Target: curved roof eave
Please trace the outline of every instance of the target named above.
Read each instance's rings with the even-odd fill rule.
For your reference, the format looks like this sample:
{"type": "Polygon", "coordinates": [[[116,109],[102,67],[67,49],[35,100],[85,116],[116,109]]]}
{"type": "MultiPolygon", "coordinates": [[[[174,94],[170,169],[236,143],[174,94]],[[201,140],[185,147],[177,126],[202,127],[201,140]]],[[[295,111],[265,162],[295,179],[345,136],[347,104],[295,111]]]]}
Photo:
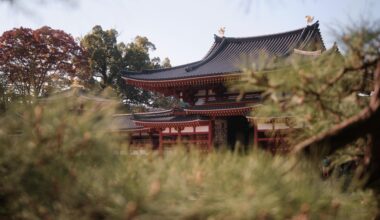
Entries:
{"type": "Polygon", "coordinates": [[[140,82],[153,82],[157,83],[162,82],[173,82],[184,81],[193,80],[210,78],[221,77],[225,76],[225,77],[229,76],[240,75],[240,72],[242,71],[237,71],[235,72],[216,73],[211,74],[198,76],[186,77],[182,77],[166,79],[140,79],[126,76],[122,76],[123,79],[128,80],[140,82]]]}
{"type": "Polygon", "coordinates": [[[323,51],[325,48],[322,37],[320,33],[318,21],[313,24],[300,29],[279,33],[250,37],[238,38],[213,36],[216,39],[204,58],[198,61],[174,67],[163,69],[149,70],[145,70],[141,72],[122,71],[123,78],[127,80],[143,82],[168,82],[172,80],[189,80],[207,77],[227,75],[232,72],[236,73],[240,72],[237,67],[232,64],[232,58],[237,57],[239,53],[257,56],[258,51],[266,51],[273,56],[286,56],[293,52],[294,47],[302,49],[309,45],[313,40],[317,40],[323,51]],[[220,71],[225,69],[226,72],[220,71]]]}

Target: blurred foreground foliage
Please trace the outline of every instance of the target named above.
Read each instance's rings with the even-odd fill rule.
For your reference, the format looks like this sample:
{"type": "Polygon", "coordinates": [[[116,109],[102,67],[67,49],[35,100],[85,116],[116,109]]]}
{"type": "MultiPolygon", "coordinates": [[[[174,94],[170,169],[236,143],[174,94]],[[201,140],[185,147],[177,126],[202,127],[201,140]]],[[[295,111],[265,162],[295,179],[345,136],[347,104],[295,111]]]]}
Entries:
{"type": "Polygon", "coordinates": [[[153,152],[138,156],[127,153],[120,155],[123,137],[114,134],[109,131],[109,123],[113,113],[113,106],[89,102],[73,97],[67,97],[25,105],[15,105],[0,117],[0,144],[0,219],[188,219],[370,219],[376,213],[376,203],[370,191],[341,192],[341,182],[334,180],[322,181],[317,170],[311,166],[290,156],[286,157],[274,157],[264,152],[257,151],[242,155],[234,152],[217,152],[206,155],[195,152],[187,152],[179,150],[168,152],[162,157],[153,152]]]}
{"type": "Polygon", "coordinates": [[[272,117],[285,116],[291,118],[289,126],[296,128],[288,134],[288,143],[294,152],[311,151],[319,155],[321,161],[325,158],[331,159],[330,167],[337,167],[350,161],[357,164],[361,173],[357,175],[362,183],[359,187],[363,187],[363,184],[376,183],[372,188],[380,189],[378,176],[380,166],[376,150],[379,149],[380,137],[378,122],[379,118],[378,93],[376,89],[380,84],[376,76],[376,66],[380,64],[380,26],[376,23],[362,21],[358,24],[354,24],[339,31],[338,39],[342,48],[338,48],[336,44],[325,51],[314,51],[322,53],[318,55],[301,55],[294,52],[286,58],[272,57],[262,54],[260,63],[253,63],[248,59],[242,63],[243,76],[239,83],[231,84],[232,89],[238,90],[242,93],[253,90],[262,91],[263,105],[257,107],[252,115],[256,117],[272,117]],[[362,115],[372,115],[368,120],[362,115]],[[365,178],[372,179],[366,183],[365,178]]]}
{"type": "MultiPolygon", "coordinates": [[[[343,29],[338,36],[342,46],[340,51],[336,46],[324,51],[318,51],[321,55],[302,56],[296,52],[285,58],[273,57],[262,54],[260,63],[253,63],[249,60],[242,64],[243,76],[239,83],[231,85],[232,89],[238,90],[242,93],[253,90],[262,91],[263,105],[256,108],[253,117],[288,117],[292,119],[288,125],[294,128],[288,136],[288,144],[292,149],[292,153],[305,153],[319,159],[324,167],[324,174],[333,178],[337,175],[329,175],[336,172],[340,175],[346,174],[344,188],[348,189],[350,184],[352,189],[368,188],[373,189],[379,202],[380,195],[380,125],[380,28],[379,23],[362,22],[343,29]]],[[[376,219],[380,219],[380,212],[378,212],[376,219]]]]}

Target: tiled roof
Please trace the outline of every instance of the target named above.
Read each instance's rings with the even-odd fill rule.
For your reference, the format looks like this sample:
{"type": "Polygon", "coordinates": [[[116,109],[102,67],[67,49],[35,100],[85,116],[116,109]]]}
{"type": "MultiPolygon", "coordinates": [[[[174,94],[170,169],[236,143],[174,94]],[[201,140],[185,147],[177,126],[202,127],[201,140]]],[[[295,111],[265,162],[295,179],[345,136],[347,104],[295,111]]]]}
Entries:
{"type": "Polygon", "coordinates": [[[227,110],[232,109],[243,108],[248,106],[250,106],[245,103],[238,103],[234,102],[236,103],[225,103],[222,105],[201,105],[191,106],[187,108],[184,109],[185,111],[190,110],[196,110],[194,111],[201,110],[227,110]]]}
{"type": "Polygon", "coordinates": [[[142,113],[133,114],[132,120],[140,120],[144,121],[145,120],[155,120],[159,118],[169,118],[173,116],[173,110],[171,109],[172,110],[160,111],[161,112],[146,113],[140,114],[142,113]]]}
{"type": "Polygon", "coordinates": [[[209,105],[193,106],[183,110],[189,115],[196,115],[211,116],[215,117],[232,116],[246,115],[256,107],[260,105],[255,105],[253,106],[249,104],[248,105],[244,103],[235,103],[237,104],[215,105],[209,105]]]}
{"type": "Polygon", "coordinates": [[[146,117],[136,116],[132,119],[135,121],[140,122],[170,122],[168,123],[177,122],[185,122],[192,121],[205,120],[209,120],[205,117],[204,117],[196,115],[155,115],[157,116],[146,117]]]}
{"type": "Polygon", "coordinates": [[[207,105],[193,106],[187,107],[183,109],[172,109],[170,112],[169,110],[165,112],[153,114],[136,114],[131,116],[130,120],[139,123],[139,122],[158,123],[168,123],[187,122],[202,121],[209,120],[209,116],[220,116],[244,115],[255,107],[261,105],[257,103],[254,107],[249,104],[243,103],[237,103],[233,104],[229,104],[221,105],[207,105]]]}
{"type": "Polygon", "coordinates": [[[111,125],[111,130],[116,131],[120,131],[137,130],[142,129],[145,127],[136,125],[132,120],[133,116],[130,114],[124,114],[120,115],[115,115],[112,120],[111,125]]]}
{"type": "Polygon", "coordinates": [[[169,116],[173,114],[173,110],[164,110],[162,111],[157,111],[140,113],[130,114],[118,114],[114,115],[111,123],[111,130],[116,131],[120,131],[139,130],[146,128],[144,127],[136,124],[134,121],[135,118],[141,118],[160,117],[169,116]]]}
{"type": "Polygon", "coordinates": [[[211,48],[204,58],[199,61],[175,67],[155,70],[145,70],[140,73],[124,71],[122,76],[126,79],[148,81],[160,81],[200,77],[222,75],[241,72],[238,67],[240,63],[240,59],[246,57],[253,61],[257,61],[260,55],[265,54],[270,57],[283,57],[292,53],[294,49],[307,50],[317,41],[317,48],[324,51],[325,47],[319,29],[319,24],[317,22],[312,25],[299,29],[282,33],[261,36],[242,38],[221,37],[215,36],[215,41],[211,48]]]}
{"type": "Polygon", "coordinates": [[[133,121],[138,125],[142,125],[142,126],[150,128],[164,128],[170,126],[196,126],[209,123],[209,119],[207,117],[196,115],[165,115],[161,116],[157,115],[158,116],[148,117],[134,117],[133,121]]]}

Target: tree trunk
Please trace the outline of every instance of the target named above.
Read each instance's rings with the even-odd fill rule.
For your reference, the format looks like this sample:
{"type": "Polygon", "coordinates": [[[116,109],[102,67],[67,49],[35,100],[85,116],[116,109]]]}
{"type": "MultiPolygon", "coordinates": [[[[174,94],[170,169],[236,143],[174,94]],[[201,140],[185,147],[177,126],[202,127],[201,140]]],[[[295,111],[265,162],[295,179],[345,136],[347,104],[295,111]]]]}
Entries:
{"type": "Polygon", "coordinates": [[[374,189],[376,192],[376,194],[380,195],[380,130],[376,130],[378,131],[375,131],[371,134],[372,138],[371,154],[371,158],[369,166],[369,175],[368,180],[366,186],[367,187],[374,189]]]}
{"type": "MultiPolygon", "coordinates": [[[[347,144],[355,140],[360,137],[362,137],[379,127],[378,123],[376,124],[376,120],[373,113],[370,108],[366,108],[357,115],[351,118],[346,120],[327,131],[312,137],[298,144],[293,148],[292,152],[295,153],[306,150],[313,146],[328,146],[326,153],[330,154],[338,149],[342,148],[347,144]]],[[[380,117],[377,117],[377,122],[379,122],[380,117]]]]}

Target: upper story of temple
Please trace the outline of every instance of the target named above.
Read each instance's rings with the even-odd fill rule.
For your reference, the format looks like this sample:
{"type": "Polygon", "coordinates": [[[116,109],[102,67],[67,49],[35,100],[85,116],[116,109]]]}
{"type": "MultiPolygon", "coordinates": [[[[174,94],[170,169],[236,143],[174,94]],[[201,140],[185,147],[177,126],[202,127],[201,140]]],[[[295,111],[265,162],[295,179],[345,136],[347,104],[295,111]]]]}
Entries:
{"type": "MultiPolygon", "coordinates": [[[[260,56],[264,55],[269,58],[285,58],[295,53],[308,56],[320,55],[326,49],[319,28],[319,23],[317,22],[302,28],[281,33],[260,36],[240,38],[224,37],[215,36],[214,42],[209,50],[201,60],[183,65],[163,69],[145,70],[138,72],[123,71],[122,76],[127,83],[148,90],[161,93],[167,96],[174,96],[184,101],[196,109],[203,106],[223,104],[228,103],[235,102],[239,94],[226,88],[226,83],[239,79],[242,74],[241,64],[242,60],[248,60],[253,63],[259,64],[260,60],[260,56]]],[[[244,96],[239,98],[239,103],[248,103],[257,101],[260,97],[259,91],[249,91],[244,94],[244,96]]]]}

